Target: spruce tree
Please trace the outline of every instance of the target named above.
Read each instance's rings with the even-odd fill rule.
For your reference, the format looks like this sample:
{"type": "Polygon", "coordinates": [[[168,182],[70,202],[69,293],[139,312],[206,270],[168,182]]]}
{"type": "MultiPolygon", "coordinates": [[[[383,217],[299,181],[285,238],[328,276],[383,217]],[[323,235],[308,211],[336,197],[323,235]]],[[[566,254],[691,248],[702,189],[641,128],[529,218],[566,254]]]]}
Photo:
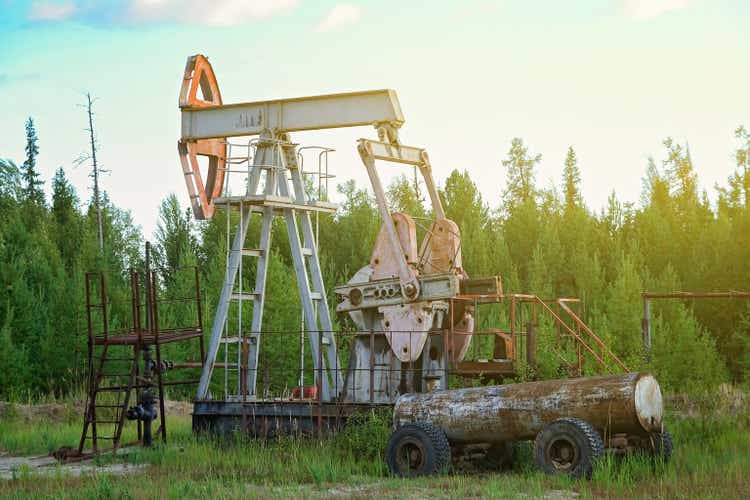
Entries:
{"type": "Polygon", "coordinates": [[[534,199],[537,194],[535,184],[535,168],[542,158],[541,154],[534,155],[530,155],[528,149],[524,144],[522,138],[513,138],[506,160],[502,160],[502,165],[506,168],[507,186],[503,197],[506,207],[510,207],[518,204],[522,204],[534,199]]]}
{"type": "Polygon", "coordinates": [[[26,158],[23,164],[22,176],[24,184],[24,198],[29,202],[38,206],[44,206],[44,194],[42,188],[43,183],[37,170],[37,157],[39,153],[38,138],[33,120],[30,116],[25,124],[26,132],[26,147],[25,145],[26,158]]]}
{"type": "Polygon", "coordinates": [[[578,166],[576,153],[571,145],[568,150],[564,164],[563,177],[565,204],[566,210],[570,210],[577,206],[581,206],[582,198],[580,191],[580,170],[578,166]]]}
{"type": "Polygon", "coordinates": [[[68,180],[62,167],[58,167],[52,182],[52,215],[54,227],[54,239],[64,263],[70,271],[80,255],[79,243],[82,236],[80,216],[77,209],[78,205],[78,200],[75,190],[68,180]]]}

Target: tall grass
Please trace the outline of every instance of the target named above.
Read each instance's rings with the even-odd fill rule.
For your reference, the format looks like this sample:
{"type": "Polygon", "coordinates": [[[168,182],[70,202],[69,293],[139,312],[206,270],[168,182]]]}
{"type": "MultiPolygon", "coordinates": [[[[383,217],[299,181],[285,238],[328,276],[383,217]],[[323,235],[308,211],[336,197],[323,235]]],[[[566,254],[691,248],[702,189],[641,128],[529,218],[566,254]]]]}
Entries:
{"type": "MultiPolygon", "coordinates": [[[[338,434],[326,440],[284,439],[264,441],[238,437],[232,440],[216,440],[191,434],[189,417],[170,418],[170,443],[149,449],[136,448],[124,456],[102,458],[99,463],[118,462],[152,464],[145,472],[127,476],[91,475],[79,478],[68,477],[62,469],[57,477],[40,477],[32,471],[23,471],[13,480],[0,482],[0,495],[13,498],[44,497],[79,498],[209,497],[214,498],[264,498],[276,496],[310,497],[333,494],[349,497],[493,497],[497,498],[542,497],[553,491],[578,492],[582,497],[719,498],[750,497],[750,414],[727,415],[717,414],[686,418],[671,416],[669,420],[676,445],[672,463],[654,464],[648,457],[638,456],[622,459],[608,455],[596,466],[592,481],[576,481],[566,478],[544,476],[534,471],[529,445],[521,447],[518,462],[511,473],[486,472],[475,474],[453,471],[445,475],[431,478],[401,479],[389,477],[382,455],[390,431],[388,415],[373,413],[358,420],[338,434]]],[[[0,446],[9,451],[38,453],[77,442],[81,424],[77,421],[46,425],[42,424],[30,426],[17,419],[0,420],[0,446]]]]}

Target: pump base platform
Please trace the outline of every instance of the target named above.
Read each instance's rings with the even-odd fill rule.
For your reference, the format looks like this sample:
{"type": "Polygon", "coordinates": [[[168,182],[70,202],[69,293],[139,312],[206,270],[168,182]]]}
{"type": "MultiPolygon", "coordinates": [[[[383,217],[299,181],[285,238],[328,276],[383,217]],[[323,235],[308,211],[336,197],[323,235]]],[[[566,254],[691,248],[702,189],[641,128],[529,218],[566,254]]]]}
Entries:
{"type": "Polygon", "coordinates": [[[322,402],[311,400],[297,400],[250,401],[242,402],[209,400],[211,401],[195,401],[192,422],[193,432],[197,434],[204,433],[227,437],[239,433],[258,438],[272,438],[285,435],[302,436],[322,436],[339,430],[351,418],[377,409],[392,410],[393,404],[322,402]]]}

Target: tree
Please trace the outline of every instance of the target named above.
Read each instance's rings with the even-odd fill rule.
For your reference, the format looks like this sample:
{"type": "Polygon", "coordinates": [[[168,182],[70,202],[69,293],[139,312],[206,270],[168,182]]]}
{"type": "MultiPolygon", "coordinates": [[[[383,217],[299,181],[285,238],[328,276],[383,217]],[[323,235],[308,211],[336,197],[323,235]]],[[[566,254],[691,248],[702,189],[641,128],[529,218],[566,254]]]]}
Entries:
{"type": "Polygon", "coordinates": [[[0,198],[9,198],[13,200],[19,199],[21,191],[21,179],[20,170],[16,164],[10,159],[0,159],[0,198]]]}
{"type": "Polygon", "coordinates": [[[426,217],[426,212],[421,200],[419,198],[414,184],[409,181],[404,174],[394,179],[388,187],[386,195],[390,210],[418,217],[426,217]]]}
{"type": "MultiPolygon", "coordinates": [[[[447,217],[457,224],[461,234],[463,266],[469,274],[486,275],[492,272],[491,259],[493,253],[489,230],[489,210],[484,202],[477,186],[471,179],[468,171],[453,170],[446,180],[444,189],[439,192],[440,197],[447,217]]],[[[495,254],[501,254],[501,249],[508,253],[503,247],[498,243],[495,254]]],[[[503,271],[507,271],[509,267],[509,262],[504,262],[503,271]]]]}
{"type": "Polygon", "coordinates": [[[750,133],[746,130],[744,126],[739,126],[735,131],[735,137],[740,143],[735,151],[736,171],[729,176],[728,183],[728,188],[717,187],[719,194],[719,204],[720,208],[729,209],[733,215],[740,208],[746,208],[750,207],[750,133]]]}
{"type": "Polygon", "coordinates": [[[173,192],[160,204],[160,217],[155,234],[156,238],[155,259],[159,266],[168,269],[172,269],[195,262],[197,243],[191,223],[189,212],[183,212],[176,197],[173,192]]]}
{"type": "Polygon", "coordinates": [[[104,250],[104,238],[102,208],[102,201],[100,183],[100,175],[109,171],[101,168],[97,160],[98,144],[93,123],[93,102],[97,99],[92,99],[91,94],[86,92],[87,103],[81,106],[86,109],[88,126],[85,130],[89,136],[90,150],[78,156],[75,162],[78,165],[90,160],[92,165],[90,175],[93,185],[93,198],[92,202],[96,210],[97,226],[98,230],[97,234],[100,252],[104,250]]]}
{"type": "Polygon", "coordinates": [[[514,138],[506,159],[502,161],[502,165],[507,169],[507,186],[503,196],[503,199],[507,207],[518,204],[522,204],[534,199],[536,195],[535,178],[535,167],[541,160],[542,156],[539,154],[533,156],[529,154],[528,149],[520,138],[514,138]]]}
{"type": "Polygon", "coordinates": [[[698,204],[697,176],[694,171],[688,145],[684,148],[680,145],[675,143],[671,138],[667,138],[663,143],[667,150],[667,159],[663,161],[672,196],[675,198],[680,209],[685,213],[698,204]]]}
{"type": "Polygon", "coordinates": [[[54,226],[54,239],[67,268],[71,269],[79,256],[79,245],[82,234],[80,216],[77,209],[78,205],[78,200],[75,190],[68,180],[62,167],[58,167],[52,182],[52,214],[54,226]]]}
{"type": "Polygon", "coordinates": [[[566,209],[569,210],[582,204],[582,198],[580,190],[580,170],[577,163],[577,157],[572,145],[568,150],[564,164],[563,177],[565,204],[566,209]]]}
{"type": "Polygon", "coordinates": [[[25,145],[26,158],[23,164],[22,176],[24,184],[23,190],[24,198],[29,202],[38,206],[43,206],[45,202],[42,188],[43,182],[40,178],[37,168],[37,157],[39,153],[38,138],[33,120],[30,116],[25,124],[26,132],[26,147],[25,145]]]}

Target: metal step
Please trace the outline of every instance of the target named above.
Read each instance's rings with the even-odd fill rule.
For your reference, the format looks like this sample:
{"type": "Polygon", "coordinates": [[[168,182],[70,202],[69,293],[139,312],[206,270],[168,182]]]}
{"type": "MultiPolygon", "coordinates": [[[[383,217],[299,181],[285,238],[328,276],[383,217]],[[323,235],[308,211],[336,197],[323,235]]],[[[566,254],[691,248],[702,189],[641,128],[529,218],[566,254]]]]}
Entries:
{"type": "Polygon", "coordinates": [[[259,294],[255,292],[235,292],[230,295],[230,299],[239,301],[240,300],[254,300],[257,296],[258,298],[259,294]]]}
{"type": "Polygon", "coordinates": [[[248,257],[259,257],[263,256],[264,252],[264,250],[260,249],[242,249],[241,252],[242,255],[248,257]]]}

